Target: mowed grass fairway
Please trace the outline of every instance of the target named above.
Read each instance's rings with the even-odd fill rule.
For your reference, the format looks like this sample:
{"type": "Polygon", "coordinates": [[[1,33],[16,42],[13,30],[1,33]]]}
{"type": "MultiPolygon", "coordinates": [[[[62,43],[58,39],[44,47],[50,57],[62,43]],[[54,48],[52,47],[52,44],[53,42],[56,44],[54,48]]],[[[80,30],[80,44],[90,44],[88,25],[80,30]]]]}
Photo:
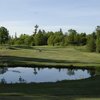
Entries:
{"type": "Polygon", "coordinates": [[[61,47],[43,46],[40,46],[36,47],[36,46],[28,48],[29,47],[22,46],[18,47],[19,46],[15,47],[11,47],[10,49],[6,49],[4,48],[0,49],[0,56],[1,54],[0,61],[1,61],[0,63],[1,67],[2,65],[7,66],[7,65],[10,66],[19,66],[19,65],[23,66],[38,65],[43,66],[41,65],[52,66],[70,66],[72,65],[77,67],[77,66],[81,67],[82,66],[95,66],[99,67],[100,65],[100,54],[96,53],[91,53],[86,51],[86,47],[79,47],[75,46],[61,47]]]}
{"type": "MultiPolygon", "coordinates": [[[[72,66],[79,67],[96,67],[100,68],[100,54],[96,53],[91,53],[86,51],[86,47],[79,47],[75,46],[61,47],[43,46],[33,47],[28,48],[24,46],[18,47],[17,47],[14,46],[9,49],[4,47],[1,47],[0,52],[0,63],[1,67],[4,66],[22,66],[20,67],[27,66],[49,66],[58,66],[60,67],[65,66],[74,67],[72,66]]],[[[8,85],[4,84],[0,84],[0,100],[43,100],[100,100],[100,77],[99,75],[88,79],[71,81],[65,81],[53,83],[43,83],[21,84],[10,84],[8,85]]]]}

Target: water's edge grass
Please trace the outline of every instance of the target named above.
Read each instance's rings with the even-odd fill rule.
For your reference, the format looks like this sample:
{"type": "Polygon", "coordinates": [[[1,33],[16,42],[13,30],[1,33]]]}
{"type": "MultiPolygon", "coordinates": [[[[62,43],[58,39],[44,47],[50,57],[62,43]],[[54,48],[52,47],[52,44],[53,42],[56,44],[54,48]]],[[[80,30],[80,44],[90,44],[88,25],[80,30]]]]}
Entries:
{"type": "MultiPolygon", "coordinates": [[[[96,98],[93,100],[98,100],[99,97],[100,99],[100,76],[97,76],[83,80],[82,78],[81,80],[67,81],[67,80],[59,82],[51,83],[53,82],[43,83],[32,83],[28,84],[24,83],[18,84],[0,84],[0,97],[6,97],[11,98],[11,95],[13,98],[13,96],[17,98],[31,97],[33,98],[37,97],[37,99],[35,100],[43,100],[41,99],[46,100],[67,100],[65,99],[72,100],[76,100],[80,98],[88,98],[90,100],[92,99],[90,98],[96,98]],[[53,99],[49,99],[50,96],[53,99]]],[[[82,99],[82,100],[86,100],[87,99],[82,99]]],[[[29,100],[32,98],[27,99],[29,100]]],[[[3,100],[5,100],[4,98],[3,100]]]]}

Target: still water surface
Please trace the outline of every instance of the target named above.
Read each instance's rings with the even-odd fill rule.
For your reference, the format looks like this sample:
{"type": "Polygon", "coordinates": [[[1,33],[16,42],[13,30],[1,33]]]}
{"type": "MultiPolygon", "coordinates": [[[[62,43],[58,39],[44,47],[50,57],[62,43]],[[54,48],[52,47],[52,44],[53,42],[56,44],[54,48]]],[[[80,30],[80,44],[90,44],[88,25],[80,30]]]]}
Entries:
{"type": "Polygon", "coordinates": [[[4,67],[6,68],[0,68],[0,82],[3,83],[29,83],[33,82],[37,83],[42,82],[55,82],[65,80],[76,80],[88,78],[94,76],[95,74],[93,70],[81,69],[76,69],[60,68],[36,68],[22,67],[10,68],[4,67]]]}

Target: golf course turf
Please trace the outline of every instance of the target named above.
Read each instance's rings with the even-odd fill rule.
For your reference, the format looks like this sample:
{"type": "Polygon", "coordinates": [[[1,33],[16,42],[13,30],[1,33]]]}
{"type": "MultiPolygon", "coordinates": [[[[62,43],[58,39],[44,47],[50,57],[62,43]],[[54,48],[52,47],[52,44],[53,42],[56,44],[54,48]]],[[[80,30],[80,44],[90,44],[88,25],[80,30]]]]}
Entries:
{"type": "MultiPolygon", "coordinates": [[[[96,53],[91,53],[86,50],[86,47],[71,46],[65,47],[58,47],[46,46],[42,46],[32,47],[28,48],[24,46],[12,46],[11,48],[7,48],[1,47],[0,52],[0,66],[3,67],[15,67],[19,66],[24,67],[24,66],[29,67],[31,66],[36,67],[34,66],[42,67],[46,67],[44,66],[51,67],[70,67],[89,68],[98,68],[99,70],[100,64],[100,54],[96,53]]],[[[21,99],[28,100],[99,100],[100,96],[100,77],[99,75],[95,75],[97,76],[90,78],[81,80],[67,81],[67,80],[59,82],[53,83],[36,83],[24,84],[26,83],[18,84],[0,84],[0,100],[23,100],[21,99]]]]}

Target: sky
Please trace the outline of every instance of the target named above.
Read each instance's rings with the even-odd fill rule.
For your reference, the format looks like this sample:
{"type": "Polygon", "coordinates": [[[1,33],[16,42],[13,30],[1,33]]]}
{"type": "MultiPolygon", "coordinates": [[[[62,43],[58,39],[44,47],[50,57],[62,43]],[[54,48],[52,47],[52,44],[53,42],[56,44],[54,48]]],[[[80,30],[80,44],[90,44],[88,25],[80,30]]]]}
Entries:
{"type": "Polygon", "coordinates": [[[10,35],[14,35],[16,31],[17,35],[24,34],[33,34],[34,30],[34,27],[36,24],[39,25],[39,29],[44,29],[47,31],[58,31],[61,27],[63,31],[67,33],[68,29],[74,29],[78,31],[76,32],[83,32],[90,33],[94,31],[97,25],[100,25],[100,0],[0,0],[0,26],[2,26],[6,27],[9,31],[10,35]]]}

